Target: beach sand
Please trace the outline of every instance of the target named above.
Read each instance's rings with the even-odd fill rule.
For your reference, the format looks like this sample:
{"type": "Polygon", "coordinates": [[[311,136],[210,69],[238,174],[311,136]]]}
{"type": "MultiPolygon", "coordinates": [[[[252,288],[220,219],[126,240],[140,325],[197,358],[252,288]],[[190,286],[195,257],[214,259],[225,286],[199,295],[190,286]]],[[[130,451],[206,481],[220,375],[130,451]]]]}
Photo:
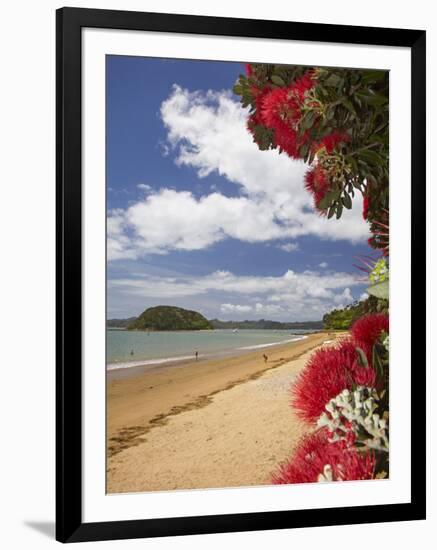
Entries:
{"type": "Polygon", "coordinates": [[[271,473],[278,463],[287,459],[299,439],[308,428],[300,422],[289,406],[289,387],[313,350],[321,345],[328,345],[343,335],[325,332],[310,335],[304,340],[250,352],[242,355],[136,372],[130,375],[108,377],[107,392],[108,431],[107,493],[159,491],[166,490],[261,485],[270,483],[271,473]],[[268,362],[264,363],[263,353],[268,354],[268,362]]]}

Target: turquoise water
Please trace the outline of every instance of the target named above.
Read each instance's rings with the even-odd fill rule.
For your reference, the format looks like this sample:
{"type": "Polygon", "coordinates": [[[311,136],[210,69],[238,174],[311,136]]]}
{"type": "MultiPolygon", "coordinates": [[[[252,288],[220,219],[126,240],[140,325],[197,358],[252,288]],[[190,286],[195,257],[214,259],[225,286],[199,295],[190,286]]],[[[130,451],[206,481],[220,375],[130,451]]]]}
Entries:
{"type": "Polygon", "coordinates": [[[142,332],[107,329],[107,369],[134,367],[140,365],[157,365],[180,360],[193,359],[197,350],[199,358],[205,358],[233,352],[237,353],[246,350],[267,348],[276,344],[294,341],[304,338],[306,334],[313,331],[302,330],[284,331],[260,330],[240,330],[236,332],[229,330],[164,332],[142,332]]]}

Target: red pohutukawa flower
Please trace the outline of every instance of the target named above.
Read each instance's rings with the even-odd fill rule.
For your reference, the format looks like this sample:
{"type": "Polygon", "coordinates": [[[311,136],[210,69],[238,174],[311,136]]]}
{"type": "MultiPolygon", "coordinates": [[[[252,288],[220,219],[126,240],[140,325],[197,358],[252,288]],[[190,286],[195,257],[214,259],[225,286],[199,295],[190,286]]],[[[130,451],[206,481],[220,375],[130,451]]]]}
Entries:
{"type": "Polygon", "coordinates": [[[353,371],[353,377],[354,381],[357,385],[369,387],[376,387],[376,374],[373,368],[361,366],[356,366],[353,371]]]}
{"type": "Polygon", "coordinates": [[[347,340],[342,342],[339,346],[322,348],[313,353],[309,359],[305,368],[300,374],[291,388],[291,404],[301,418],[307,422],[312,423],[316,421],[325,409],[326,404],[340,393],[345,388],[352,389],[354,381],[352,374],[357,360],[357,353],[354,345],[351,341],[347,340]]]}
{"type": "Polygon", "coordinates": [[[351,328],[351,333],[358,346],[365,348],[367,350],[371,350],[380,337],[383,332],[389,333],[389,315],[382,313],[375,313],[366,315],[357,319],[351,328]]]}
{"type": "MultiPolygon", "coordinates": [[[[328,175],[321,165],[317,163],[317,165],[306,172],[305,177],[305,188],[312,194],[314,201],[314,205],[316,209],[318,209],[318,205],[323,198],[330,189],[330,183],[328,177],[328,175]]],[[[326,211],[319,209],[320,214],[326,214],[326,211]]]]}
{"type": "Polygon", "coordinates": [[[286,120],[291,120],[293,116],[295,120],[300,118],[299,111],[299,105],[295,100],[295,98],[291,98],[289,102],[288,97],[291,92],[289,87],[281,87],[270,90],[264,97],[261,107],[261,117],[265,125],[273,129],[277,129],[278,127],[287,126],[286,120]],[[294,104],[292,106],[292,99],[294,104]],[[288,110],[292,112],[287,112],[288,110]]]}
{"type": "Polygon", "coordinates": [[[375,475],[375,459],[374,454],[369,452],[363,453],[358,452],[356,447],[348,445],[345,441],[341,441],[330,443],[328,439],[328,433],[324,430],[320,430],[312,434],[303,437],[299,443],[293,455],[289,461],[280,465],[278,469],[272,476],[272,483],[280,484],[313,483],[319,481],[343,481],[372,479],[375,475]]]}
{"type": "Polygon", "coordinates": [[[295,94],[303,101],[308,91],[315,87],[316,81],[315,73],[313,70],[309,70],[300,78],[296,80],[293,84],[293,89],[295,94]]]}
{"type": "Polygon", "coordinates": [[[269,88],[266,87],[262,89],[252,86],[251,88],[251,92],[255,102],[256,109],[249,117],[247,121],[247,129],[253,136],[254,132],[255,126],[264,125],[264,123],[261,117],[261,108],[263,100],[269,91],[269,88]]]}
{"type": "Polygon", "coordinates": [[[299,148],[308,140],[308,132],[305,132],[303,136],[299,136],[298,131],[298,127],[302,114],[302,108],[307,92],[315,86],[315,81],[310,71],[301,78],[292,83],[286,87],[268,89],[268,92],[257,107],[260,112],[259,116],[265,126],[274,130],[276,145],[287,153],[291,158],[300,158],[299,148]]]}
{"type": "MultiPolygon", "coordinates": [[[[286,152],[291,158],[299,158],[299,139],[295,127],[300,117],[300,113],[297,104],[292,107],[292,101],[287,99],[289,94],[289,88],[275,88],[265,95],[261,103],[260,118],[263,124],[267,127],[274,130],[275,141],[277,146],[286,152]]],[[[292,99],[296,104],[296,98],[292,99]]]]}
{"type": "Polygon", "coordinates": [[[318,143],[314,146],[314,150],[317,151],[324,148],[328,154],[332,153],[336,146],[342,143],[347,143],[350,138],[348,134],[338,132],[337,130],[326,136],[318,143]]]}
{"type": "Polygon", "coordinates": [[[355,342],[351,340],[343,340],[338,346],[319,349],[309,358],[305,368],[299,375],[291,388],[291,405],[300,418],[309,423],[315,423],[325,409],[326,404],[346,388],[352,390],[354,385],[363,385],[369,387],[374,387],[376,382],[376,374],[369,359],[369,367],[362,366],[357,350],[355,342]]]}
{"type": "Polygon", "coordinates": [[[285,125],[282,126],[278,126],[275,130],[275,141],[277,146],[284,151],[292,158],[298,159],[300,156],[299,149],[301,144],[305,141],[306,137],[299,140],[297,134],[285,125]]]}
{"type": "Polygon", "coordinates": [[[249,77],[252,75],[252,68],[251,64],[247,63],[248,64],[245,64],[246,75],[249,77]]]}

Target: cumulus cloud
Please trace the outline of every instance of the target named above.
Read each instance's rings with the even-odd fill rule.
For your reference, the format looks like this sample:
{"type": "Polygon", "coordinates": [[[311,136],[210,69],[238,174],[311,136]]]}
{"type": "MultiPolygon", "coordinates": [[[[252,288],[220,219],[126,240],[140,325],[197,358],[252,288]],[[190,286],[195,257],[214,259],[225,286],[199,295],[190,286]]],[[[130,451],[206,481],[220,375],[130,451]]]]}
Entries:
{"type": "Polygon", "coordinates": [[[224,303],[226,304],[221,304],[220,309],[221,312],[226,314],[231,313],[235,313],[239,314],[244,313],[251,312],[253,308],[249,305],[242,305],[238,304],[224,303]]]}
{"type": "Polygon", "coordinates": [[[274,317],[278,314],[284,313],[288,310],[285,303],[284,306],[273,304],[268,304],[257,302],[255,308],[256,313],[262,316],[268,315],[269,316],[274,317]]]}
{"type": "Polygon", "coordinates": [[[196,250],[205,248],[228,237],[250,242],[267,241],[313,235],[325,239],[345,239],[355,243],[367,237],[368,229],[361,216],[361,201],[357,196],[352,211],[345,211],[341,220],[333,222],[317,215],[311,208],[311,199],[303,185],[305,165],[275,151],[259,151],[248,134],[245,126],[247,113],[229,92],[193,92],[174,86],[171,96],[161,105],[161,116],[168,133],[168,143],[177,164],[192,167],[200,180],[213,173],[220,175],[236,186],[237,197],[229,197],[216,192],[210,193],[206,188],[204,196],[196,197],[190,192],[164,188],[156,192],[148,192],[146,196],[126,209],[110,212],[108,227],[108,259],[130,258],[149,253],[165,253],[171,250],[196,250]]]}
{"type": "Polygon", "coordinates": [[[198,306],[203,312],[207,308],[210,315],[215,317],[218,311],[229,317],[250,313],[251,318],[267,317],[293,320],[319,318],[326,312],[333,308],[348,304],[354,300],[350,289],[362,283],[355,275],[346,273],[331,273],[325,274],[314,271],[295,272],[289,269],[281,276],[252,276],[236,275],[227,271],[216,271],[200,277],[183,275],[169,276],[148,275],[136,278],[123,278],[108,280],[108,286],[112,294],[122,293],[124,301],[128,301],[130,296],[133,302],[144,304],[153,300],[157,303],[185,304],[191,308],[198,306]]]}
{"type": "Polygon", "coordinates": [[[353,296],[352,296],[350,288],[345,288],[343,292],[340,294],[335,296],[334,299],[335,303],[340,304],[341,304],[343,308],[345,305],[350,304],[353,300],[353,296]]]}
{"type": "Polygon", "coordinates": [[[347,287],[362,284],[358,277],[352,274],[339,272],[326,275],[313,271],[294,272],[291,268],[281,276],[266,276],[236,275],[228,271],[217,271],[201,277],[184,276],[172,277],[159,277],[149,276],[145,278],[131,279],[113,279],[108,282],[113,286],[122,286],[137,294],[144,296],[150,296],[159,295],[169,297],[183,293],[189,294],[201,294],[211,290],[219,290],[224,292],[252,294],[265,293],[284,291],[292,293],[297,297],[307,296],[324,297],[332,297],[332,290],[343,289],[347,287]]]}
{"type": "Polygon", "coordinates": [[[319,265],[319,267],[323,268],[327,268],[328,267],[328,263],[326,262],[321,262],[319,265]]]}
{"type": "Polygon", "coordinates": [[[125,217],[125,212],[121,209],[112,210],[110,217],[109,215],[107,219],[107,256],[109,260],[128,259],[135,259],[137,256],[137,251],[135,245],[129,235],[125,217]]]}
{"type": "Polygon", "coordinates": [[[296,251],[300,248],[299,247],[298,243],[294,242],[290,242],[288,243],[276,245],[278,246],[276,247],[286,252],[291,252],[296,251]]]}
{"type": "Polygon", "coordinates": [[[150,185],[142,183],[139,183],[136,187],[145,192],[149,192],[153,189],[152,188],[150,185]]]}

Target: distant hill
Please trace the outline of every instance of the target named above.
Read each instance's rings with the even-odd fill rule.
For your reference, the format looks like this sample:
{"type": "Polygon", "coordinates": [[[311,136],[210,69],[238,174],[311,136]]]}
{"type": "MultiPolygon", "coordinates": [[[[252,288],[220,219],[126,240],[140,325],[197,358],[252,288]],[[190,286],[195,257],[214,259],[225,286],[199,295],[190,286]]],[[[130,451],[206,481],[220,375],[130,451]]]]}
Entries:
{"type": "MultiPolygon", "coordinates": [[[[113,319],[107,320],[107,328],[128,328],[131,330],[198,330],[197,325],[193,328],[153,328],[157,319],[162,317],[172,322],[169,310],[174,310],[173,312],[177,318],[179,318],[175,310],[198,316],[202,321],[202,328],[227,329],[236,329],[281,330],[319,330],[323,328],[323,321],[291,322],[280,322],[261,319],[262,320],[228,321],[222,321],[215,319],[208,321],[201,314],[180,308],[168,306],[159,306],[154,308],[150,308],[137,318],[133,317],[126,319],[113,319]],[[147,313],[146,321],[139,319],[147,313]],[[145,327],[145,323],[152,323],[152,327],[145,327]],[[152,320],[150,317],[148,312],[152,312],[152,320]],[[162,311],[156,313],[157,308],[162,311]]],[[[189,315],[182,314],[184,318],[188,319],[189,315]]],[[[178,320],[175,325],[180,325],[178,320]]],[[[162,326],[160,321],[157,326],[162,326]]],[[[168,326],[167,321],[164,326],[168,326]]]]}
{"type": "Polygon", "coordinates": [[[255,321],[250,320],[240,321],[221,321],[217,319],[214,319],[210,321],[213,327],[217,329],[236,329],[234,328],[243,329],[276,330],[291,330],[295,329],[318,330],[323,328],[323,321],[293,322],[282,322],[266,320],[263,319],[255,321]]]}
{"type": "Polygon", "coordinates": [[[131,318],[123,319],[108,319],[106,322],[106,326],[109,328],[125,328],[137,318],[135,317],[129,317],[131,318]]]}
{"type": "Polygon", "coordinates": [[[128,330],[172,331],[181,330],[205,330],[213,328],[210,322],[204,316],[197,312],[177,307],[169,306],[155,306],[147,309],[134,320],[127,325],[128,330]]]}

